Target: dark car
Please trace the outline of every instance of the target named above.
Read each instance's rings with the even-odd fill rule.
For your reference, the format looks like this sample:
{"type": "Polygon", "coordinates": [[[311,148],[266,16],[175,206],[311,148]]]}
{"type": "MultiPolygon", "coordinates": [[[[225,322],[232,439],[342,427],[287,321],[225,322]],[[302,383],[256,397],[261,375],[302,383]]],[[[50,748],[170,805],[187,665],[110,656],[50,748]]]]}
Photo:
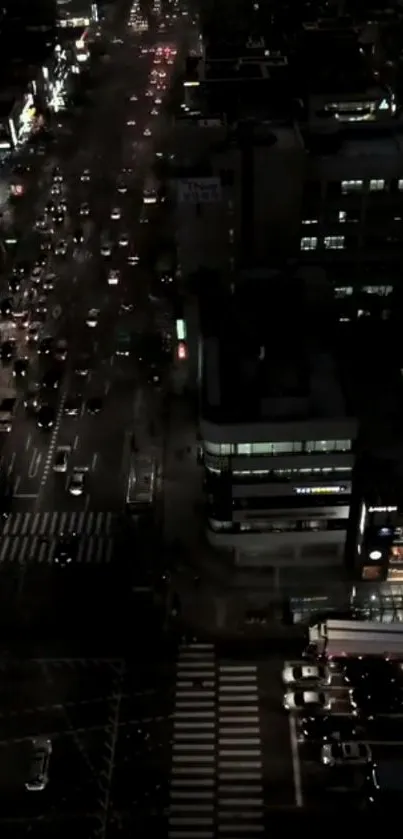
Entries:
{"type": "Polygon", "coordinates": [[[27,276],[25,275],[30,271],[30,267],[29,263],[28,263],[24,261],[18,263],[13,267],[12,271],[13,275],[21,277],[27,276]]]}
{"type": "Polygon", "coordinates": [[[77,557],[79,542],[78,536],[75,533],[66,535],[61,534],[57,542],[54,550],[53,559],[54,563],[60,567],[66,567],[74,562],[77,557]]]}
{"type": "Polygon", "coordinates": [[[41,388],[45,390],[56,390],[60,386],[62,378],[62,371],[56,367],[48,370],[44,374],[41,381],[41,388]]]}
{"type": "Polygon", "coordinates": [[[33,269],[38,268],[43,268],[46,266],[47,262],[47,257],[42,255],[40,255],[35,261],[33,265],[33,269]]]}
{"type": "Polygon", "coordinates": [[[90,369],[90,355],[87,353],[82,353],[77,359],[75,363],[74,370],[77,375],[84,378],[89,375],[90,369]]]}
{"type": "Polygon", "coordinates": [[[29,359],[24,357],[25,358],[18,358],[14,361],[13,370],[14,377],[21,378],[26,376],[29,368],[29,359]]]}
{"type": "Polygon", "coordinates": [[[21,278],[17,275],[11,275],[8,279],[8,287],[11,294],[15,294],[18,293],[21,287],[21,278]]]}
{"type": "Polygon", "coordinates": [[[65,416],[78,416],[81,410],[82,402],[81,396],[76,395],[71,396],[67,396],[64,403],[63,409],[65,416]]]}
{"type": "Polygon", "coordinates": [[[63,224],[65,220],[65,215],[63,212],[59,211],[52,216],[52,217],[54,224],[59,225],[59,226],[63,224]]]}
{"type": "Polygon", "coordinates": [[[41,241],[40,246],[40,250],[43,252],[49,252],[52,248],[53,243],[51,238],[45,238],[41,241]]]}
{"type": "Polygon", "coordinates": [[[76,229],[74,232],[73,236],[73,240],[75,244],[81,244],[84,242],[84,238],[83,231],[80,229],[76,229]]]}
{"type": "Polygon", "coordinates": [[[45,206],[45,210],[48,214],[53,215],[56,211],[56,206],[54,202],[49,200],[45,206]]]}
{"type": "Polygon", "coordinates": [[[44,355],[48,355],[52,352],[53,348],[53,344],[54,344],[52,336],[45,336],[39,341],[38,346],[38,353],[44,355]]]}
{"type": "Polygon", "coordinates": [[[16,345],[14,341],[10,340],[6,340],[0,345],[0,349],[1,361],[6,362],[11,361],[15,354],[16,350],[16,345]]]}
{"type": "Polygon", "coordinates": [[[90,397],[87,401],[87,412],[92,415],[98,415],[102,409],[103,402],[101,397],[97,397],[93,396],[95,397],[90,397]]]}
{"type": "Polygon", "coordinates": [[[52,429],[55,423],[56,414],[54,409],[51,405],[43,404],[39,409],[37,413],[37,424],[39,429],[46,431],[48,431],[52,429]]]}
{"type": "Polygon", "coordinates": [[[0,302],[0,312],[1,316],[5,318],[9,318],[11,316],[13,308],[13,301],[9,298],[3,298],[0,302]]]}

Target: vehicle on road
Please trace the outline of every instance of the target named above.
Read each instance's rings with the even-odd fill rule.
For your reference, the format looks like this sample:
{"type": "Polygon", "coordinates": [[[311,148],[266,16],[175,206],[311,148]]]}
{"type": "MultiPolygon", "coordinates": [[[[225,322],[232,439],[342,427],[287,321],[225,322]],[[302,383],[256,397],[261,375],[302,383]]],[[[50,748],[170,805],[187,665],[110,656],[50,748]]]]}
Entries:
{"type": "Polygon", "coordinates": [[[69,494],[75,497],[81,496],[84,492],[86,471],[84,468],[75,468],[69,478],[68,482],[67,487],[69,494]]]}
{"type": "Polygon", "coordinates": [[[67,472],[68,463],[69,457],[71,450],[70,446],[58,446],[56,450],[53,465],[53,471],[63,473],[67,472]]]}
{"type": "Polygon", "coordinates": [[[46,431],[50,431],[53,427],[55,423],[56,416],[56,412],[52,406],[47,404],[43,404],[38,410],[36,415],[37,419],[37,425],[39,429],[46,431]]]}
{"type": "Polygon", "coordinates": [[[372,752],[368,743],[354,740],[346,742],[345,741],[325,743],[321,749],[321,761],[323,765],[329,766],[342,765],[346,764],[350,765],[369,764],[372,760],[372,752]]]}
{"type": "Polygon", "coordinates": [[[27,375],[29,368],[29,359],[26,357],[20,357],[15,359],[13,367],[13,375],[17,378],[23,378],[27,375]]]}
{"type": "Polygon", "coordinates": [[[82,404],[82,400],[81,396],[77,395],[69,395],[65,400],[63,408],[63,411],[66,416],[74,417],[78,416],[81,410],[82,404]]]}
{"type": "Polygon", "coordinates": [[[331,671],[325,665],[319,664],[312,664],[305,662],[286,662],[283,669],[282,678],[284,683],[287,684],[307,682],[315,682],[323,684],[330,684],[331,680],[331,671]]]}
{"type": "Polygon", "coordinates": [[[297,690],[295,691],[287,691],[284,696],[283,704],[285,709],[289,711],[308,711],[311,713],[320,712],[331,709],[332,697],[324,692],[319,690],[297,690]]]}
{"type": "Polygon", "coordinates": [[[77,534],[73,533],[74,534],[60,534],[55,547],[53,555],[53,562],[60,567],[65,567],[74,563],[78,553],[79,541],[77,534]]]}
{"type": "Polygon", "coordinates": [[[101,412],[103,404],[102,397],[95,396],[88,398],[86,405],[87,412],[91,415],[97,415],[101,412]]]}
{"type": "Polygon", "coordinates": [[[98,324],[99,309],[92,308],[89,311],[86,318],[86,322],[87,326],[91,328],[95,328],[98,324]]]}
{"type": "Polygon", "coordinates": [[[52,749],[51,741],[46,738],[40,737],[32,740],[32,750],[27,780],[24,787],[31,792],[35,792],[44,790],[49,780],[49,766],[52,749]]]}
{"type": "Polygon", "coordinates": [[[0,389],[0,433],[10,433],[12,429],[13,421],[17,405],[16,392],[11,388],[0,389]]]}
{"type": "Polygon", "coordinates": [[[119,284],[120,278],[120,274],[119,270],[115,269],[109,271],[107,281],[109,286],[115,286],[119,284]]]}
{"type": "Polygon", "coordinates": [[[129,472],[128,483],[126,498],[126,506],[129,513],[136,515],[149,514],[153,512],[156,499],[157,487],[157,464],[155,458],[133,454],[131,460],[129,472]]]}
{"type": "Polygon", "coordinates": [[[16,343],[14,339],[8,339],[3,341],[0,347],[0,356],[3,363],[8,363],[12,360],[16,353],[16,343]]]}

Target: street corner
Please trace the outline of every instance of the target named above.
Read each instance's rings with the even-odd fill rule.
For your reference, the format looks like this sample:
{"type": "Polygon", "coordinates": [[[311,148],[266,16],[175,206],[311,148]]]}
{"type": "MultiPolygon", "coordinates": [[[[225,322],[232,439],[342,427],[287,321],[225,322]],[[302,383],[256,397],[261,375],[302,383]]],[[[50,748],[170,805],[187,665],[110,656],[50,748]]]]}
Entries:
{"type": "Polygon", "coordinates": [[[52,820],[55,813],[86,820],[92,817],[98,818],[107,801],[112,748],[118,725],[118,699],[121,680],[121,663],[114,660],[76,660],[38,659],[12,664],[3,670],[4,685],[10,686],[8,692],[3,691],[0,698],[0,802],[5,801],[1,811],[6,819],[26,818],[28,824],[34,819],[52,820]],[[48,764],[48,779],[41,795],[34,796],[25,788],[35,743],[47,743],[50,753],[48,764]]]}

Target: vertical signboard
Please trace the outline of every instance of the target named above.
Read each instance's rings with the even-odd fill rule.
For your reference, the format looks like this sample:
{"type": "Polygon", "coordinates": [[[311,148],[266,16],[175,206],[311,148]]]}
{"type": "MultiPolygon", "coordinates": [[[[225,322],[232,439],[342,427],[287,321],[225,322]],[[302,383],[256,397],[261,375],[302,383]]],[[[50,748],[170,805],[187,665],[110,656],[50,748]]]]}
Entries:
{"type": "Polygon", "coordinates": [[[207,177],[205,178],[183,178],[178,181],[177,190],[178,188],[178,199],[180,203],[189,204],[202,204],[215,203],[220,201],[222,197],[221,182],[219,178],[215,177],[207,177]]]}

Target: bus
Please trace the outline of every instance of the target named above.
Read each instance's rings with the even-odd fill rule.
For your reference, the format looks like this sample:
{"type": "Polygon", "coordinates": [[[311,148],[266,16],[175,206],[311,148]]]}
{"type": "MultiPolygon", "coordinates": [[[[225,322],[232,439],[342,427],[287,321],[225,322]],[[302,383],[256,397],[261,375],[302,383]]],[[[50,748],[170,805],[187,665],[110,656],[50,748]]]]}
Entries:
{"type": "Polygon", "coordinates": [[[143,455],[133,455],[131,459],[126,500],[126,507],[128,511],[134,515],[138,515],[152,513],[156,497],[157,475],[157,466],[154,458],[143,455]]]}

